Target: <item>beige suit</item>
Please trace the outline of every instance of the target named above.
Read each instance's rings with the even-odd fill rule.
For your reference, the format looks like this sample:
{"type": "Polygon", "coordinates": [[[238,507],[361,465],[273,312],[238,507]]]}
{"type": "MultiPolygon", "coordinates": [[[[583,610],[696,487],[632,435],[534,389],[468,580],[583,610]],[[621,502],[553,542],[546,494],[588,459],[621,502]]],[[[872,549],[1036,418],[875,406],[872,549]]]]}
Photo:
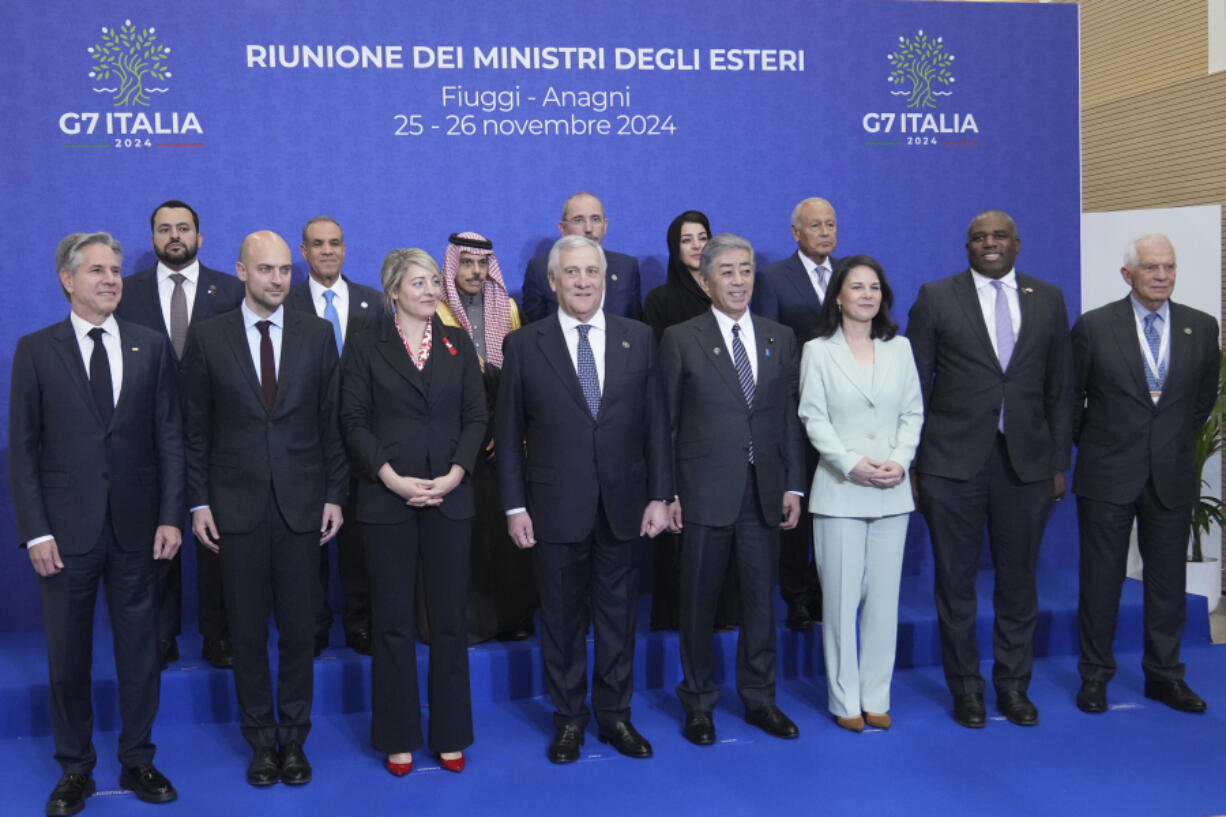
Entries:
{"type": "Polygon", "coordinates": [[[801,367],[799,413],[811,443],[821,455],[811,488],[809,509],[814,513],[815,556],[823,589],[823,642],[830,711],[838,717],[854,717],[863,712],[887,713],[896,644],[899,583],[909,512],[914,509],[907,473],[919,440],[923,417],[922,393],[909,342],[903,336],[874,341],[874,363],[868,367],[857,363],[840,329],[830,336],[805,343],[801,367]],[[856,485],[847,475],[864,458],[899,463],[905,474],[900,484],[887,488],[856,485]],[[860,611],[860,655],[857,661],[856,612],[860,611]]]}

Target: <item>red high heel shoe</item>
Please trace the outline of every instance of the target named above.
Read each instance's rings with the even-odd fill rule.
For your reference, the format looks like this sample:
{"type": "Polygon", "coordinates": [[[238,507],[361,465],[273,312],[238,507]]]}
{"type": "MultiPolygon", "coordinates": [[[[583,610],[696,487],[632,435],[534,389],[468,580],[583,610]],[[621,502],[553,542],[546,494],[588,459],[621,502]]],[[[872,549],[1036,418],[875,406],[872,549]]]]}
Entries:
{"type": "Polygon", "coordinates": [[[463,771],[466,764],[466,760],[462,752],[459,757],[450,759],[443,758],[440,753],[438,758],[442,768],[453,773],[459,773],[463,771]]]}
{"type": "Polygon", "coordinates": [[[402,777],[411,772],[413,768],[413,759],[406,763],[401,763],[393,762],[390,758],[386,760],[385,765],[388,771],[395,776],[402,777]]]}

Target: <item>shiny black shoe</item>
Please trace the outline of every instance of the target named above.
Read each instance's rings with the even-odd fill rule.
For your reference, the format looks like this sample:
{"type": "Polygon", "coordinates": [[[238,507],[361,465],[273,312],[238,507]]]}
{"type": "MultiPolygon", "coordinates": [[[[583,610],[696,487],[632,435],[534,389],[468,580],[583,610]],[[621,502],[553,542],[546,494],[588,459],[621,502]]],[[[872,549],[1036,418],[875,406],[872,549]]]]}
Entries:
{"type": "Polygon", "coordinates": [[[179,660],[180,655],[176,639],[170,638],[159,643],[159,660],[161,669],[165,670],[169,664],[179,660]]]}
{"type": "Polygon", "coordinates": [[[497,636],[498,640],[503,641],[521,641],[530,638],[535,632],[533,620],[529,618],[524,621],[511,627],[497,636]]]}
{"type": "Polygon", "coordinates": [[[968,728],[982,728],[986,726],[986,710],[982,693],[971,692],[954,694],[954,719],[956,723],[968,728]]]}
{"type": "Polygon", "coordinates": [[[311,782],[313,774],[312,768],[304,753],[300,743],[290,743],[281,746],[277,754],[281,771],[281,780],[288,785],[301,785],[311,782]]]}
{"type": "Polygon", "coordinates": [[[557,728],[555,737],[548,748],[547,755],[549,760],[556,764],[564,764],[577,761],[579,757],[579,748],[584,742],[583,730],[578,724],[568,723],[557,728]]]}
{"type": "Polygon", "coordinates": [[[214,667],[220,669],[232,669],[234,664],[233,647],[228,639],[205,639],[202,651],[202,657],[214,667]]]}
{"type": "Polygon", "coordinates": [[[714,724],[710,713],[704,712],[689,712],[682,731],[683,736],[692,743],[702,746],[714,744],[716,736],[714,724]]]}
{"type": "Polygon", "coordinates": [[[62,775],[46,803],[45,812],[48,817],[64,817],[78,813],[84,809],[86,798],[95,792],[95,783],[91,776],[84,774],[73,774],[67,773],[62,775]]]}
{"type": "Polygon", "coordinates": [[[345,639],[345,644],[355,652],[361,655],[370,656],[372,652],[371,632],[367,629],[361,628],[356,628],[346,632],[345,639]]]}
{"type": "Polygon", "coordinates": [[[793,631],[802,632],[812,631],[814,622],[810,613],[805,604],[801,603],[795,603],[789,606],[788,614],[786,620],[786,626],[793,631]]]}
{"type": "Polygon", "coordinates": [[[1108,708],[1106,693],[1106,682],[1085,679],[1076,697],[1076,705],[1081,711],[1094,714],[1106,712],[1108,708]]]}
{"type": "Polygon", "coordinates": [[[168,779],[151,764],[127,768],[122,771],[118,781],[122,789],[133,791],[139,800],[148,803],[165,803],[177,799],[177,792],[168,779]]]}
{"type": "Polygon", "coordinates": [[[281,778],[281,771],[276,751],[273,747],[260,747],[254,750],[253,756],[246,773],[246,780],[251,786],[263,787],[275,784],[281,778]]]}
{"type": "Polygon", "coordinates": [[[747,723],[758,727],[772,736],[787,739],[793,739],[799,736],[798,727],[776,706],[772,705],[748,712],[746,716],[747,723]]]}
{"type": "Polygon", "coordinates": [[[628,720],[613,723],[607,730],[602,727],[598,736],[601,742],[613,746],[619,753],[628,757],[644,759],[652,757],[653,751],[650,743],[642,736],[638,732],[628,720]]]}
{"type": "Polygon", "coordinates": [[[1040,718],[1037,709],[1023,690],[1012,689],[998,691],[997,698],[997,708],[1006,718],[1011,723],[1021,726],[1036,726],[1040,718]]]}
{"type": "Polygon", "coordinates": [[[1207,708],[1206,702],[1190,689],[1182,679],[1168,681],[1146,680],[1144,691],[1145,697],[1161,702],[1175,710],[1190,713],[1204,713],[1207,708]]]}

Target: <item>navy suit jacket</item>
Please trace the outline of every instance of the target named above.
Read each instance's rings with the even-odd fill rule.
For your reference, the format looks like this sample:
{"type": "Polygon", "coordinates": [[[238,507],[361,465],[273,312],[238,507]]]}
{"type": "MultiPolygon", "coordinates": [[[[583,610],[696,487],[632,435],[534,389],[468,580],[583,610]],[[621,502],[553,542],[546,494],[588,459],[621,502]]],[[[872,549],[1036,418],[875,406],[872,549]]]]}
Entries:
{"type": "MultiPolygon", "coordinates": [[[[140,324],[169,337],[166,318],[162,311],[157,282],[156,266],[135,273],[125,278],[122,298],[115,312],[116,318],[140,324]]],[[[245,286],[237,277],[201,265],[191,312],[191,325],[236,308],[245,297],[245,286]]]]}
{"type": "Polygon", "coordinates": [[[925,419],[915,470],[957,480],[971,479],[982,468],[995,444],[1002,402],[1005,410],[1005,441],[1010,461],[1019,478],[1028,483],[1050,478],[1069,467],[1073,417],[1072,358],[1067,312],[1060,288],[1025,274],[1016,273],[1021,324],[1007,370],[1003,370],[991,342],[970,269],[923,285],[910,312],[907,330],[925,399],[925,419]]]}
{"type": "Polygon", "coordinates": [[[1073,489],[1079,496],[1119,504],[1133,503],[1151,478],[1159,499],[1169,508],[1189,505],[1198,497],[1200,476],[1196,471],[1195,439],[1216,401],[1219,371],[1218,324],[1209,314],[1178,304],[1170,303],[1170,366],[1159,401],[1155,404],[1150,397],[1131,299],[1127,297],[1083,314],[1072,330],[1074,365],[1074,438],[1079,447],[1073,489]]]}
{"type": "MultiPolygon", "coordinates": [[[[605,313],[640,320],[642,315],[642,301],[639,265],[637,259],[631,256],[611,251],[605,250],[607,266],[603,309],[605,313]]],[[[556,295],[550,287],[547,272],[548,253],[531,259],[526,270],[522,287],[521,308],[526,322],[537,321],[556,313],[558,307],[556,295]]]]}
{"type": "Polygon", "coordinates": [[[189,507],[210,506],[220,534],[251,532],[263,518],[271,490],[289,529],[301,533],[319,529],[324,503],[344,504],[349,478],[339,420],[339,362],[331,323],[319,318],[286,308],[275,404],[267,408],[248,343],[241,310],[233,310],[193,326],[188,338],[183,367],[187,489],[189,507]]]}
{"type": "Polygon", "coordinates": [[[376,332],[350,334],[342,364],[341,424],[357,477],[357,522],[391,524],[407,521],[417,512],[384,486],[377,473],[387,463],[400,475],[428,479],[446,475],[454,463],[466,471],[462,482],[444,498],[438,512],[451,519],[470,519],[476,512],[471,476],[485,438],[487,419],[485,391],[479,358],[465,329],[445,325],[436,316],[433,320],[431,356],[423,372],[416,369],[392,320],[386,320],[376,332]]]}
{"type": "MultiPolygon", "coordinates": [[[[798,345],[802,346],[815,337],[815,331],[822,304],[797,251],[786,258],[762,268],[755,277],[751,311],[758,315],[783,324],[792,329],[798,345]]],[[[840,259],[830,257],[831,270],[835,269],[840,259]]]]}
{"type": "Polygon", "coordinates": [[[745,491],[749,447],[752,436],[760,506],[769,526],[780,524],[783,494],[788,490],[804,494],[808,486],[805,459],[805,437],[798,416],[799,351],[790,328],[758,316],[752,316],[757,352],[758,374],[753,407],[747,405],[734,364],[713,313],[709,311],[665,330],[660,353],[668,403],[678,492],[685,521],[713,527],[729,526],[736,520],[745,491]]]}
{"type": "Polygon", "coordinates": [[[509,333],[504,342],[504,359],[496,414],[497,464],[504,509],[527,507],[537,539],[552,542],[576,542],[585,539],[596,527],[598,507],[602,508],[616,539],[626,541],[639,538],[644,508],[651,499],[671,500],[674,495],[667,413],[657,365],[654,332],[645,324],[606,313],[605,378],[598,418],[592,419],[556,316],[509,333]]]}
{"type": "MultiPolygon", "coordinates": [[[[357,333],[375,331],[386,317],[385,299],[381,293],[371,287],[356,283],[342,275],[349,289],[348,307],[349,311],[346,329],[346,342],[357,333]]],[[[285,307],[318,316],[311,295],[308,279],[292,287],[285,300],[285,307]]]]}
{"type": "Polygon", "coordinates": [[[94,549],[109,509],[119,548],[151,551],[158,525],[181,526],[184,506],[183,483],[184,464],[182,431],[173,351],[166,337],[136,324],[118,320],[123,366],[121,392],[109,425],[104,425],[92,396],[87,372],[71,322],[66,320],[19,339],[14,356],[11,382],[9,470],[19,545],[44,535],[54,535],[59,552],[75,556],[94,549]]]}

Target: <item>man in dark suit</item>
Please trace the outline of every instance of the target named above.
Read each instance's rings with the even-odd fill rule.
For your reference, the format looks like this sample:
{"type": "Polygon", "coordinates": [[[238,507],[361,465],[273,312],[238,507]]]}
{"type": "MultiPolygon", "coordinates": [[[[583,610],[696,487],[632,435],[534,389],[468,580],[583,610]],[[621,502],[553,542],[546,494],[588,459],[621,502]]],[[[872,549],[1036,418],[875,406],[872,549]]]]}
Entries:
{"type": "MultiPolygon", "coordinates": [[[[629,255],[603,250],[607,265],[604,301],[602,309],[606,313],[640,320],[642,313],[642,302],[639,265],[637,259],[629,255]]],[[[602,202],[589,192],[577,192],[566,200],[558,227],[562,236],[583,235],[602,245],[607,230],[608,222],[602,202]]],[[[537,321],[554,314],[558,308],[558,301],[547,273],[548,253],[531,259],[524,275],[521,302],[526,322],[537,321]]]]}
{"type": "Polygon", "coordinates": [[[277,234],[264,231],[251,234],[242,243],[236,270],[247,291],[240,308],[194,326],[185,353],[184,380],[187,492],[196,539],[219,551],[234,648],[234,670],[242,732],[255,751],[246,776],[251,785],[302,784],[311,780],[311,769],[302,748],[309,729],[313,687],[313,600],[317,579],[318,545],[332,539],[341,525],[348,475],[338,416],[339,364],[332,326],[327,321],[282,307],[293,275],[289,246],[277,234]],[[273,611],[279,635],[279,675],[275,710],[268,662],[267,637],[269,613],[273,611]]]}
{"type": "Polygon", "coordinates": [[[718,595],[730,560],[735,560],[741,592],[740,627],[736,662],[737,688],[745,707],[747,721],[780,738],[797,738],[799,729],[775,704],[776,629],[771,597],[778,560],[779,530],[797,526],[806,482],[803,433],[797,414],[799,355],[792,331],[779,323],[747,313],[754,286],[753,249],[746,239],[726,233],[714,236],[702,250],[701,283],[711,299],[712,311],[665,330],[661,351],[676,469],[678,500],[670,507],[671,529],[682,532],[680,634],[683,680],[676,691],[687,713],[683,733],[693,744],[710,745],[716,740],[712,712],[718,699],[711,643],[718,595]]]}
{"type": "Polygon", "coordinates": [[[652,747],[630,724],[637,591],[635,542],[643,535],[654,537],[667,525],[667,503],[673,496],[667,421],[652,332],[645,324],[604,313],[601,308],[606,266],[599,243],[582,235],[560,238],[548,256],[549,277],[560,307],[555,316],[507,335],[497,409],[498,470],[509,535],[519,548],[535,547],[541,607],[541,649],[548,691],[555,706],[556,735],[547,752],[551,762],[577,761],[590,711],[587,706],[586,639],[589,617],[594,620],[595,659],[592,701],[602,740],[630,757],[651,757],[652,747]]]}
{"type": "Polygon", "coordinates": [[[112,316],[123,292],[120,244],[107,233],[76,233],[63,240],[55,254],[60,283],[71,304],[70,318],[18,340],[11,381],[9,470],[18,537],[39,577],[48,650],[52,726],[56,758],[64,771],[45,808],[48,815],[77,814],[96,788],[91,774],[97,760],[92,740],[91,674],[94,609],[99,583],[104,581],[114,641],[122,729],[119,736],[120,785],[147,802],[167,802],[178,797],[174,787],[153,765],[152,725],[157,712],[160,686],[153,591],[155,561],[172,559],[181,544],[180,522],[183,511],[183,446],[174,359],[165,337],[112,316]]]}
{"type": "MultiPolygon", "coordinates": [[[[304,227],[300,250],[309,267],[309,279],[292,287],[285,301],[286,307],[321,317],[331,323],[339,354],[352,333],[376,330],[384,313],[382,295],[373,288],[353,282],[341,273],[345,256],[345,244],[342,229],[333,218],[321,215],[310,219],[304,227]]],[[[351,483],[343,513],[348,522],[337,535],[337,565],[344,600],[343,619],[346,645],[362,655],[371,655],[371,603],[366,561],[355,510],[356,484],[351,483]]],[[[327,646],[333,615],[327,600],[330,570],[327,545],[319,549],[318,587],[315,603],[315,656],[327,646]]]]}
{"type": "Polygon", "coordinates": [[[923,286],[911,311],[908,330],[925,399],[925,422],[915,466],[920,509],[927,520],[933,545],[937,604],[946,681],[954,697],[954,721],[978,729],[986,724],[976,627],[976,574],[986,525],[995,569],[994,683],[998,709],[1015,725],[1037,725],[1038,712],[1027,696],[1038,613],[1036,571],[1039,546],[1051,504],[1063,497],[1071,443],[1071,355],[1066,307],[1060,288],[1013,270],[1021,242],[1012,218],[1000,211],[986,211],[971,221],[966,245],[970,269],[923,286]]]}
{"type": "MultiPolygon", "coordinates": [[[[837,247],[837,216],[829,202],[820,198],[808,198],[797,204],[792,213],[791,226],[798,249],[796,253],[764,268],[755,276],[754,297],[751,306],[754,313],[789,326],[800,347],[813,338],[826,289],[838,261],[831,254],[837,247]]],[[[779,583],[781,595],[788,606],[787,627],[797,631],[811,631],[814,620],[821,620],[822,594],[814,558],[811,518],[806,509],[802,509],[802,523],[781,532],[779,583]]],[[[806,438],[804,442],[808,479],[810,483],[818,461],[818,454],[806,438]]]]}
{"type": "MultiPolygon", "coordinates": [[[[206,267],[197,260],[201,240],[198,214],[186,203],[172,199],[157,206],[151,216],[152,245],[159,263],[125,278],[124,297],[115,311],[118,318],[151,328],[170,339],[176,361],[181,360],[190,324],[236,308],[243,297],[243,284],[233,276],[206,267]]],[[[198,629],[203,638],[203,657],[219,668],[228,668],[234,663],[225,614],[218,557],[198,542],[195,549],[197,569],[197,607],[198,629]]],[[[176,637],[181,631],[182,581],[181,556],[178,552],[172,560],[158,560],[155,596],[161,666],[179,658],[176,637]]]]}
{"type": "Polygon", "coordinates": [[[1081,688],[1076,703],[1083,711],[1095,713],[1107,710],[1106,685],[1118,669],[1112,649],[1132,527],[1137,524],[1139,549],[1144,563],[1145,695],[1180,711],[1202,713],[1207,704],[1186,685],[1179,649],[1185,622],[1185,557],[1193,506],[1198,497],[1200,476],[1196,463],[1196,438],[1216,401],[1219,373],[1218,324],[1209,314],[1170,301],[1176,278],[1175,249],[1164,235],[1147,235],[1128,244],[1121,273],[1132,290],[1126,298],[1085,313],[1072,330],[1074,365],[1074,438],[1079,447],[1074,480],[1081,540],[1079,619],[1081,688]]]}

